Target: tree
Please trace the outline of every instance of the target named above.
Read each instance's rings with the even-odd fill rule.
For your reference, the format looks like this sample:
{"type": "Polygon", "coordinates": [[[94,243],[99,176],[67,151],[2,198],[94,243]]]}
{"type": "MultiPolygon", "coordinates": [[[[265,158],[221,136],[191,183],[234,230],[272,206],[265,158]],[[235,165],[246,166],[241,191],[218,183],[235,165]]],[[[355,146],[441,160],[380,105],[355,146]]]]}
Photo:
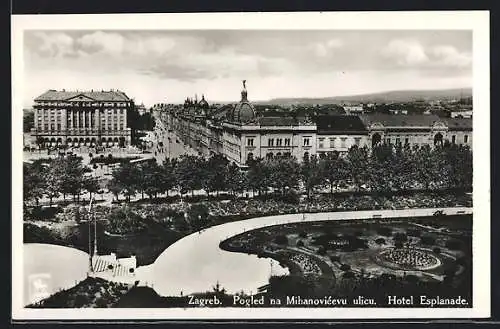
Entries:
{"type": "Polygon", "coordinates": [[[313,156],[308,159],[304,160],[301,166],[301,175],[302,181],[306,190],[307,197],[310,198],[311,194],[315,187],[319,185],[322,181],[321,176],[321,169],[316,156],[313,156]]]}
{"type": "Polygon", "coordinates": [[[234,194],[243,192],[247,187],[248,182],[247,181],[247,177],[236,164],[229,164],[227,175],[225,179],[225,184],[228,190],[234,195],[234,194]]]}
{"type": "Polygon", "coordinates": [[[108,188],[116,195],[118,200],[118,193],[123,193],[126,197],[128,202],[130,202],[130,197],[135,194],[138,188],[139,183],[140,171],[137,165],[126,162],[117,168],[113,170],[112,175],[112,179],[108,183],[108,188]]]}
{"type": "Polygon", "coordinates": [[[34,112],[30,111],[24,111],[23,120],[23,132],[25,133],[29,133],[34,126],[34,112]]]}
{"type": "Polygon", "coordinates": [[[320,172],[321,172],[320,176],[327,181],[330,187],[330,193],[333,193],[333,187],[338,185],[339,181],[342,181],[346,179],[348,175],[348,168],[347,164],[344,159],[340,158],[334,154],[333,156],[329,156],[323,159],[320,159],[319,163],[320,167],[320,172]]]}
{"type": "Polygon", "coordinates": [[[175,187],[176,183],[175,171],[176,163],[176,159],[172,160],[171,161],[168,157],[164,162],[160,169],[161,177],[160,184],[159,182],[160,189],[160,193],[162,193],[166,192],[167,196],[168,196],[169,191],[175,187]]]}
{"type": "Polygon", "coordinates": [[[205,162],[203,180],[202,184],[208,195],[209,195],[210,191],[216,191],[218,195],[218,192],[227,190],[227,184],[228,166],[229,162],[223,155],[217,154],[213,155],[205,162]]]}
{"type": "Polygon", "coordinates": [[[84,186],[85,174],[91,171],[90,169],[83,166],[82,163],[82,159],[73,155],[69,155],[71,156],[56,158],[52,163],[51,169],[55,171],[55,175],[61,175],[60,184],[60,190],[65,198],[66,194],[70,194],[73,195],[73,198],[77,197],[79,201],[80,194],[84,186]]]}
{"type": "Polygon", "coordinates": [[[357,188],[364,184],[368,181],[370,173],[368,171],[368,150],[366,147],[360,148],[354,146],[349,149],[346,158],[345,171],[347,178],[348,176],[357,188]]]}
{"type": "Polygon", "coordinates": [[[201,159],[198,157],[190,155],[182,155],[175,169],[175,175],[177,180],[177,184],[182,195],[183,194],[190,191],[194,196],[194,190],[202,188],[202,182],[201,159]]]}
{"type": "Polygon", "coordinates": [[[300,166],[295,158],[279,158],[264,162],[270,170],[270,186],[280,191],[283,196],[286,189],[290,189],[298,187],[300,175],[300,166]]]}
{"type": "Polygon", "coordinates": [[[39,203],[39,199],[42,198],[47,184],[44,173],[44,168],[40,162],[36,162],[32,164],[23,163],[23,198],[25,202],[28,201],[34,200],[37,206],[39,203]]]}
{"type": "Polygon", "coordinates": [[[144,192],[148,195],[150,199],[157,196],[157,194],[162,192],[162,178],[163,180],[162,168],[153,160],[151,161],[147,161],[141,164],[138,169],[139,169],[138,183],[137,187],[141,192],[143,200],[144,198],[144,192]]]}
{"type": "Polygon", "coordinates": [[[99,190],[99,184],[97,178],[91,177],[86,179],[83,182],[83,187],[89,194],[89,199],[91,199],[93,193],[97,193],[99,190]]]}
{"type": "Polygon", "coordinates": [[[250,164],[248,173],[247,174],[247,179],[249,184],[249,188],[250,188],[254,191],[258,191],[259,195],[264,191],[267,191],[269,184],[269,180],[270,174],[268,168],[263,162],[265,162],[260,158],[253,160],[250,164]]]}

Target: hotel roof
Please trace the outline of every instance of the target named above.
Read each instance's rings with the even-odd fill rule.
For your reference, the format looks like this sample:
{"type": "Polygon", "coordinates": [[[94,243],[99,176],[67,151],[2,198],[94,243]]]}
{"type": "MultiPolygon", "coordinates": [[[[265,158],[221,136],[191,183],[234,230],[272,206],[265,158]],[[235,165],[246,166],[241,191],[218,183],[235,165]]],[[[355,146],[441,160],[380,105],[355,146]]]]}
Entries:
{"type": "Polygon", "coordinates": [[[363,133],[367,131],[362,120],[358,116],[338,115],[333,115],[329,116],[319,116],[316,120],[317,124],[318,134],[337,133],[341,132],[345,134],[359,133],[363,133]]]}
{"type": "Polygon", "coordinates": [[[447,124],[448,128],[451,130],[472,130],[472,119],[470,118],[445,118],[444,120],[447,124]]]}
{"type": "Polygon", "coordinates": [[[398,115],[378,113],[373,113],[371,114],[367,114],[359,115],[360,118],[367,127],[375,123],[379,123],[386,127],[429,127],[433,125],[437,121],[441,122],[446,121],[434,114],[398,115]]]}
{"type": "Polygon", "coordinates": [[[100,101],[130,101],[130,99],[124,92],[116,90],[111,91],[65,91],[50,90],[37,97],[35,101],[81,101],[89,100],[100,101]]]}

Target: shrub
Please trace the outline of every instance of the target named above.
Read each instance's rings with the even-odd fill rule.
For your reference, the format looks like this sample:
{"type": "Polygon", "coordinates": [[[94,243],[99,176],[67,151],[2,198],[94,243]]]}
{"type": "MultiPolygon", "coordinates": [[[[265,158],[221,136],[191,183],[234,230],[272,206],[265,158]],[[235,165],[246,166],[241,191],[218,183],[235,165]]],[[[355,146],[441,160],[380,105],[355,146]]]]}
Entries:
{"type": "Polygon", "coordinates": [[[457,239],[451,238],[446,241],[445,245],[448,249],[455,250],[459,250],[461,249],[463,245],[462,241],[461,241],[457,239]]]}
{"type": "Polygon", "coordinates": [[[349,271],[351,270],[351,266],[347,264],[342,264],[340,267],[341,270],[345,272],[348,271],[349,271]]]}
{"type": "Polygon", "coordinates": [[[394,241],[399,242],[406,242],[408,239],[406,234],[404,233],[395,233],[393,236],[394,241]]]}
{"type": "Polygon", "coordinates": [[[336,255],[332,255],[331,257],[330,255],[330,260],[333,262],[340,262],[340,256],[336,255]]]}
{"type": "Polygon", "coordinates": [[[282,245],[287,245],[288,243],[288,239],[286,235],[277,235],[275,239],[275,243],[282,245]]]}
{"type": "Polygon", "coordinates": [[[440,254],[441,253],[441,249],[439,247],[435,247],[434,249],[433,247],[433,252],[437,254],[440,254]]]}
{"type": "Polygon", "coordinates": [[[385,240],[384,238],[378,238],[375,240],[375,244],[376,243],[379,245],[384,245],[386,241],[385,240]]]}
{"type": "Polygon", "coordinates": [[[320,255],[326,255],[326,248],[324,246],[320,246],[317,252],[319,256],[320,255]]]}
{"type": "Polygon", "coordinates": [[[422,232],[420,230],[416,229],[408,229],[406,232],[407,236],[418,237],[420,237],[422,232]]]}
{"type": "Polygon", "coordinates": [[[307,238],[307,232],[303,231],[302,230],[299,234],[299,237],[302,238],[307,238]]]}
{"type": "Polygon", "coordinates": [[[343,273],[342,277],[346,279],[351,279],[355,277],[354,273],[350,271],[347,271],[343,273]]]}
{"type": "Polygon", "coordinates": [[[303,241],[302,240],[298,240],[296,245],[298,246],[296,247],[303,247],[304,245],[303,241]]]}
{"type": "Polygon", "coordinates": [[[431,245],[435,244],[436,238],[430,235],[424,235],[420,237],[420,242],[425,245],[431,245]]]}
{"type": "Polygon", "coordinates": [[[392,234],[392,229],[388,227],[383,226],[378,228],[376,230],[379,235],[387,236],[391,236],[392,234]]]}
{"type": "Polygon", "coordinates": [[[399,241],[396,241],[394,245],[396,249],[397,247],[398,249],[403,247],[403,242],[399,241]]]}

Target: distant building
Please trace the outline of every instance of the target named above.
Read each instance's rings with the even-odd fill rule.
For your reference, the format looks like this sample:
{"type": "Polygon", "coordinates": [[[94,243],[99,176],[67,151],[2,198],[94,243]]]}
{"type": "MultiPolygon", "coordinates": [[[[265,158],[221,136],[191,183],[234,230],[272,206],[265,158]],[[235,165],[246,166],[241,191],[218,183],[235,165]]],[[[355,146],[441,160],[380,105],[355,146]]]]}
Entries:
{"type": "Polygon", "coordinates": [[[371,142],[371,147],[381,144],[404,145],[415,146],[429,145],[433,146],[442,145],[447,141],[455,144],[472,145],[472,120],[468,119],[456,119],[442,118],[432,114],[426,115],[407,115],[403,116],[377,113],[378,114],[362,115],[360,117],[368,131],[368,137],[371,142]]]}
{"type": "Polygon", "coordinates": [[[344,108],[344,110],[347,115],[355,115],[362,114],[364,113],[364,109],[362,105],[346,105],[342,107],[344,108]]]}
{"type": "Polygon", "coordinates": [[[472,119],[442,118],[432,114],[398,115],[381,113],[341,115],[324,115],[317,117],[315,123],[307,118],[297,118],[288,116],[274,117],[257,116],[253,105],[248,99],[248,92],[244,84],[240,102],[216,108],[211,107],[203,97],[201,102],[188,98],[183,106],[166,110],[166,119],[169,129],[173,129],[184,144],[189,145],[201,155],[222,154],[232,162],[244,168],[250,159],[294,156],[299,161],[314,155],[321,157],[334,153],[344,154],[353,146],[370,148],[380,144],[419,146],[425,145],[436,146],[443,145],[447,142],[457,144],[472,145],[472,119]]]}
{"type": "Polygon", "coordinates": [[[137,110],[138,114],[142,116],[143,115],[147,113],[151,113],[151,110],[146,108],[144,104],[142,102],[140,105],[136,105],[135,108],[137,110]]]}
{"type": "Polygon", "coordinates": [[[34,99],[35,121],[32,133],[38,140],[47,146],[66,145],[70,146],[81,145],[110,145],[122,146],[129,145],[131,141],[131,129],[127,127],[127,114],[134,106],[133,101],[124,93],[118,90],[104,91],[64,91],[49,90],[34,99]]]}
{"type": "Polygon", "coordinates": [[[462,109],[458,109],[450,110],[450,117],[453,118],[472,118],[473,114],[473,113],[472,109],[469,109],[466,108],[462,109]]]}
{"type": "Polygon", "coordinates": [[[294,156],[300,160],[316,153],[316,125],[306,118],[298,119],[278,117],[257,117],[253,104],[248,99],[248,95],[245,83],[244,83],[240,102],[234,105],[226,105],[216,109],[210,109],[208,104],[204,98],[199,102],[188,98],[180,111],[173,111],[169,114],[168,123],[175,130],[184,143],[196,149],[200,155],[223,154],[231,161],[243,167],[246,165],[247,161],[256,158],[271,158],[275,156],[294,156]]]}
{"type": "Polygon", "coordinates": [[[339,115],[335,116],[322,116],[317,118],[317,144],[316,149],[319,156],[330,154],[335,152],[340,153],[345,153],[353,146],[363,147],[368,145],[368,132],[362,120],[357,115],[339,115]]]}
{"type": "Polygon", "coordinates": [[[390,109],[389,112],[394,115],[400,115],[398,114],[406,115],[408,114],[408,110],[404,109],[390,109]]]}

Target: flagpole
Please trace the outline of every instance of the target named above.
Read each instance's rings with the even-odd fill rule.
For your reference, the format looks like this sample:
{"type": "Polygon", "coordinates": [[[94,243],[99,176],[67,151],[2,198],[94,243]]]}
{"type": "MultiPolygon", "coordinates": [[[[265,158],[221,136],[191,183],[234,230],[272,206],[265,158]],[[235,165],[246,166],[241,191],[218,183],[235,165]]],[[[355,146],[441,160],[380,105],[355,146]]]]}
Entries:
{"type": "MultiPolygon", "coordinates": [[[[92,217],[91,209],[92,209],[93,196],[91,196],[89,205],[88,214],[88,218],[89,238],[89,259],[90,265],[89,263],[90,271],[93,272],[94,271],[93,267],[91,247],[91,235],[92,217]]],[[[96,253],[96,247],[94,243],[94,256],[96,253]]]]}

